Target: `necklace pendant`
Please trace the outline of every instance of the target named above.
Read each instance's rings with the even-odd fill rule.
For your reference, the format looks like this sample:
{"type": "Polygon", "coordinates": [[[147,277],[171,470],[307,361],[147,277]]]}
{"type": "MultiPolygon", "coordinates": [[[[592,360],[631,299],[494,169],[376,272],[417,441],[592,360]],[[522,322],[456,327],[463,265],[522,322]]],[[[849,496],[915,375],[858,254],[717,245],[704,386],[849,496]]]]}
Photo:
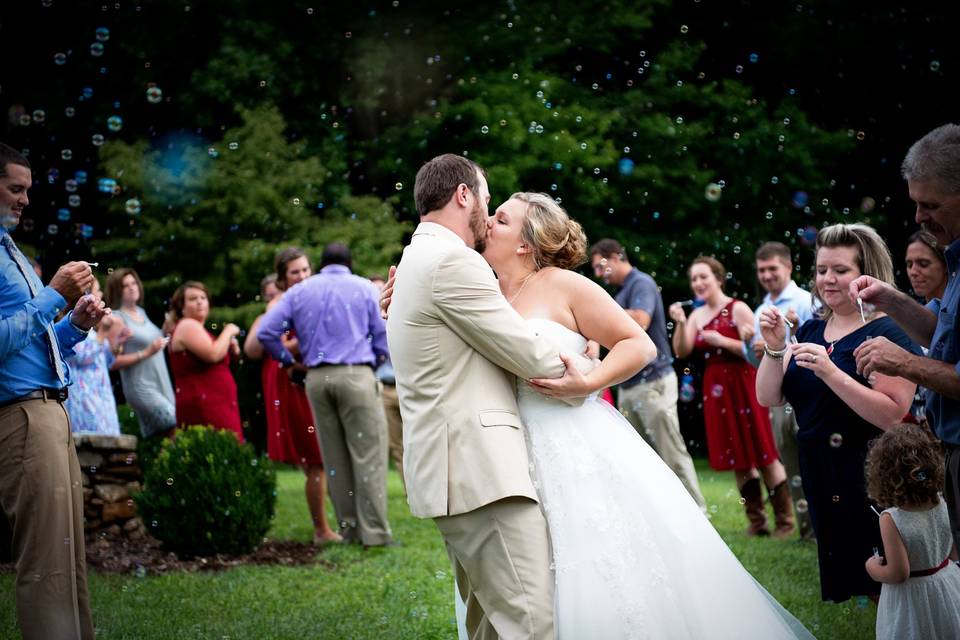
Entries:
{"type": "Polygon", "coordinates": [[[835,342],[831,342],[827,349],[826,348],[826,353],[828,357],[831,355],[834,349],[835,342]]]}

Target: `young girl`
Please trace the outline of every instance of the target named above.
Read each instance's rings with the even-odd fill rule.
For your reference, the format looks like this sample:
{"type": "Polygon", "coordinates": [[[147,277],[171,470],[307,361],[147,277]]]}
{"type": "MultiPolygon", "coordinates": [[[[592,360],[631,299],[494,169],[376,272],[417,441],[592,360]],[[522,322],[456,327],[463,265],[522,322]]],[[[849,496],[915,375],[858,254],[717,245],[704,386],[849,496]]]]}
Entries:
{"type": "Polygon", "coordinates": [[[878,608],[876,634],[877,640],[896,639],[960,638],[960,568],[953,562],[957,557],[951,536],[945,503],[938,493],[944,482],[944,460],[939,446],[919,425],[903,424],[888,431],[874,442],[868,456],[866,469],[869,496],[882,505],[893,505],[880,515],[880,526],[885,558],[877,553],[866,562],[866,570],[874,580],[883,583],[878,608]]]}

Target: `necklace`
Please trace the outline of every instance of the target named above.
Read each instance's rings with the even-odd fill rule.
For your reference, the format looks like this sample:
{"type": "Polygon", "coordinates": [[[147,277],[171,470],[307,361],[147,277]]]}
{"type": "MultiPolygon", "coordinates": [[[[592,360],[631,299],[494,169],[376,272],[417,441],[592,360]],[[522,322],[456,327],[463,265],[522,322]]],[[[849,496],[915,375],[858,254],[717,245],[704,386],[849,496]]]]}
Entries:
{"type": "Polygon", "coordinates": [[[524,289],[527,283],[532,277],[538,273],[538,271],[534,270],[524,278],[524,279],[516,293],[508,299],[508,304],[512,304],[517,299],[524,289]]]}

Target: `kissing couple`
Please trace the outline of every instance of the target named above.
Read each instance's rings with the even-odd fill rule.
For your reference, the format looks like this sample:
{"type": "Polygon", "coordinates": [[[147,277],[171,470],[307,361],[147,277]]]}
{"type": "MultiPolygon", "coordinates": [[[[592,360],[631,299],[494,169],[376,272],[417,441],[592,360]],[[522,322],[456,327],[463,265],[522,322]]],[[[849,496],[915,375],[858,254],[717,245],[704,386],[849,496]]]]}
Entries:
{"type": "Polygon", "coordinates": [[[645,333],[599,285],[572,270],[586,260],[586,237],[580,225],[546,194],[516,193],[488,216],[489,191],[483,169],[464,157],[446,153],[429,161],[417,173],[414,194],[420,221],[382,298],[403,421],[404,469],[409,505],[414,517],[433,518],[443,537],[462,602],[458,616],[461,634],[473,638],[733,638],[744,639],[813,638],[742,566],[673,473],[618,412],[597,398],[598,391],[631,377],[656,356],[655,346],[645,333]],[[599,365],[586,356],[588,339],[610,350],[599,365]]]}

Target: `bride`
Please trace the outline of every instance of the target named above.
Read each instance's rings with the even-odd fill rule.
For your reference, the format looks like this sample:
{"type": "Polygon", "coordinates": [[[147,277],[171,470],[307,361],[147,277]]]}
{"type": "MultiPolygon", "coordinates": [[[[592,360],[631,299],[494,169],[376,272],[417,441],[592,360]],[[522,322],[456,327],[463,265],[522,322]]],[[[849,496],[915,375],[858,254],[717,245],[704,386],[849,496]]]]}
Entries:
{"type": "MultiPolygon", "coordinates": [[[[556,634],[562,639],[597,638],[735,638],[740,639],[813,638],[810,634],[755,581],[734,556],[673,473],[618,412],[592,395],[581,407],[571,407],[550,396],[559,394],[552,380],[532,380],[518,385],[519,408],[526,429],[532,476],[550,529],[556,585],[556,634]]],[[[566,354],[583,354],[588,338],[611,350],[604,361],[591,370],[587,363],[575,380],[586,395],[627,378],[649,361],[651,342],[643,331],[599,285],[571,270],[586,260],[586,238],[581,228],[549,195],[517,192],[488,219],[485,258],[498,275],[502,293],[515,309],[566,354]]]]}

